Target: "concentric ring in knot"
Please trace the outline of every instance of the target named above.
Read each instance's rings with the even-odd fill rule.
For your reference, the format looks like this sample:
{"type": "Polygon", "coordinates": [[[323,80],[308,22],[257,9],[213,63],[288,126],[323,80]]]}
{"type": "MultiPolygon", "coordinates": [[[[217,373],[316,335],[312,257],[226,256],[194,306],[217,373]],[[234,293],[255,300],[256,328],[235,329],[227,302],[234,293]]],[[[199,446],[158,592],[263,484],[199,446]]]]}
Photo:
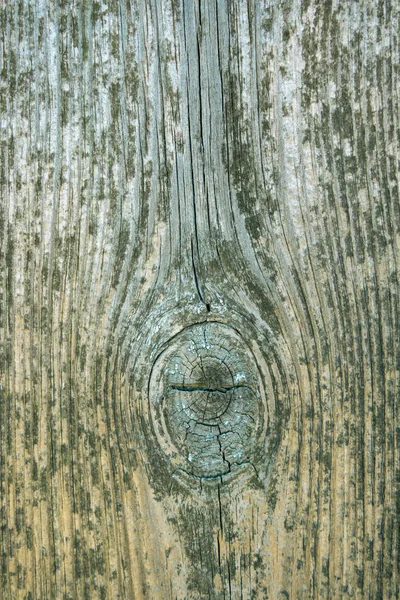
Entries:
{"type": "Polygon", "coordinates": [[[168,344],[166,349],[157,359],[153,375],[157,383],[151,387],[155,396],[151,402],[154,419],[159,422],[155,429],[164,450],[178,457],[179,468],[196,477],[203,478],[221,477],[239,470],[241,466],[250,462],[255,447],[262,410],[258,371],[254,358],[236,330],[224,324],[211,322],[194,325],[180,332],[168,344]]]}

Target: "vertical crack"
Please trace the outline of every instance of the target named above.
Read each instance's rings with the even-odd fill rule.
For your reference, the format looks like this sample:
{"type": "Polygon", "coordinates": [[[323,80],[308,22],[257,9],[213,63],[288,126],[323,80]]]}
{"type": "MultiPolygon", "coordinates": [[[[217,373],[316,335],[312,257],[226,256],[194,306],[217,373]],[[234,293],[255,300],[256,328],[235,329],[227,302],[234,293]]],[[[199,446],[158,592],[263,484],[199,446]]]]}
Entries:
{"type": "MultiPolygon", "coordinates": [[[[197,292],[201,302],[207,305],[205,302],[200,290],[195,264],[194,255],[193,240],[191,240],[191,251],[192,265],[194,277],[194,280],[197,292]]],[[[196,234],[196,238],[197,240],[197,236],[196,234]]]]}
{"type": "Polygon", "coordinates": [[[220,527],[221,537],[223,536],[223,521],[222,508],[220,491],[220,487],[219,484],[217,489],[218,491],[217,495],[218,499],[219,513],[219,523],[220,527]]]}
{"type": "Polygon", "coordinates": [[[217,442],[218,440],[219,450],[221,455],[224,463],[226,463],[228,467],[228,473],[231,472],[231,465],[230,461],[226,458],[225,452],[222,447],[221,440],[221,438],[220,440],[222,434],[220,426],[218,424],[217,428],[218,428],[217,442]]]}

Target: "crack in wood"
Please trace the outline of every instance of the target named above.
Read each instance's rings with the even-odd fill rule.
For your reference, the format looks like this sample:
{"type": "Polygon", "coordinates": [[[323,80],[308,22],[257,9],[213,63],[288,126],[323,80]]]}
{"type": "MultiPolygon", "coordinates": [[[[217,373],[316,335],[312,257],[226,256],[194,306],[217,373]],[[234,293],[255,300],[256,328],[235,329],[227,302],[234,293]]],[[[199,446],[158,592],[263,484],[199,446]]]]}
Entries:
{"type": "Polygon", "coordinates": [[[205,385],[197,384],[185,385],[172,385],[171,389],[179,391],[191,392],[196,391],[215,392],[222,393],[226,393],[233,390],[244,388],[249,389],[253,391],[251,387],[247,385],[241,384],[231,386],[211,387],[206,387],[205,385]]]}

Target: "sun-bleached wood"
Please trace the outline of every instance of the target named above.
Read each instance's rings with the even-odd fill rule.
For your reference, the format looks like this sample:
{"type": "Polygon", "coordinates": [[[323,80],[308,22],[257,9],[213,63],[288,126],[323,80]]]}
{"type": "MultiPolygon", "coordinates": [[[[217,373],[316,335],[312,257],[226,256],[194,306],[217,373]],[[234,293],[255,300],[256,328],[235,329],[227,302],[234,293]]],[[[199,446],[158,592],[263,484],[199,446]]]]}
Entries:
{"type": "MultiPolygon", "coordinates": [[[[223,599],[394,599],[399,597],[399,431],[399,106],[399,0],[114,0],[4,0],[0,6],[0,344],[0,600],[223,599]],[[168,405],[163,418],[171,435],[168,441],[153,415],[152,377],[164,351],[186,331],[211,322],[235,332],[254,378],[248,420],[254,419],[255,444],[243,443],[243,457],[250,463],[232,477],[216,477],[218,445],[208,460],[202,454],[195,476],[176,476],[175,463],[186,468],[191,447],[182,445],[183,458],[168,449],[181,434],[168,405]]],[[[207,382],[189,379],[202,403],[225,393],[228,384],[206,367],[207,382]]],[[[187,382],[165,379],[179,409],[180,393],[192,394],[187,382]]],[[[232,440],[224,449],[225,462],[241,451],[232,440]]]]}

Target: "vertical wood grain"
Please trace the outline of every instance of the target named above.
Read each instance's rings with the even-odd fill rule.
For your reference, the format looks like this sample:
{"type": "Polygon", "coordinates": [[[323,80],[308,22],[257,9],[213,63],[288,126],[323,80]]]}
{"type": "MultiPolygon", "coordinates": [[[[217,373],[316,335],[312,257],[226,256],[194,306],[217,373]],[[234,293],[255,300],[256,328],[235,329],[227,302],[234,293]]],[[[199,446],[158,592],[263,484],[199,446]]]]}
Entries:
{"type": "Polygon", "coordinates": [[[1,189],[0,218],[0,509],[1,599],[47,600],[60,599],[332,598],[387,599],[399,597],[399,197],[399,1],[237,0],[118,0],[114,2],[50,0],[5,0],[0,7],[0,147],[1,189]],[[229,483],[181,485],[158,446],[149,411],[148,378],[159,349],[185,326],[205,320],[222,322],[239,330],[256,355],[266,379],[275,439],[257,456],[257,478],[229,483]]]}

